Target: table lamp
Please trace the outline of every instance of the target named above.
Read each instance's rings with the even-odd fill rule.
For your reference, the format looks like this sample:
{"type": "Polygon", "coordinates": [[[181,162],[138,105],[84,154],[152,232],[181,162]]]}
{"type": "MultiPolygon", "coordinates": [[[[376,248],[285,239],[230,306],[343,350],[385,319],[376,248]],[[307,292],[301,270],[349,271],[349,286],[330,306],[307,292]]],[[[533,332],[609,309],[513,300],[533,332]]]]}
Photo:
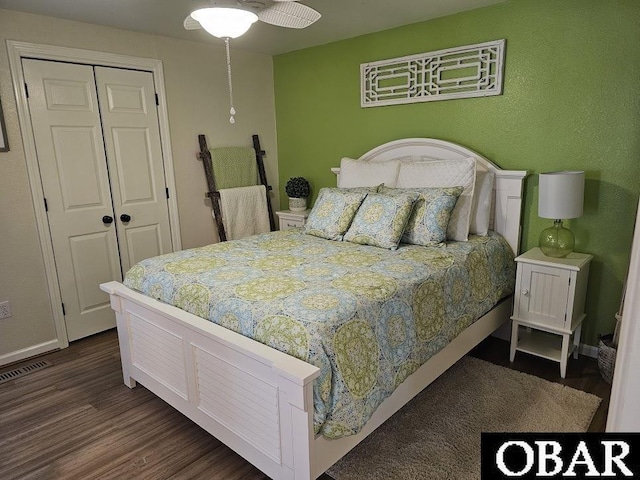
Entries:
{"type": "Polygon", "coordinates": [[[539,174],[539,193],[538,216],[544,218],[554,219],[554,225],[541,232],[539,239],[539,247],[545,255],[557,258],[563,258],[573,251],[575,240],[574,234],[562,225],[562,219],[579,218],[583,212],[584,190],[584,171],[559,171],[557,172],[548,172],[539,174]]]}

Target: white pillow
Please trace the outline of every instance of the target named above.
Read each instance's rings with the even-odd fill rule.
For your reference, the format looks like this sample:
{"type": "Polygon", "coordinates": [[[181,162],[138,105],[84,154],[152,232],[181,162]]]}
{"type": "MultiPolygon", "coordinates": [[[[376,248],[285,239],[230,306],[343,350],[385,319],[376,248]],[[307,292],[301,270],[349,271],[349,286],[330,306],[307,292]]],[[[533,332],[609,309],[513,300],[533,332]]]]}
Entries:
{"type": "Polygon", "coordinates": [[[456,160],[437,160],[421,162],[403,162],[400,167],[397,184],[397,188],[444,187],[462,186],[464,189],[457,202],[450,219],[447,231],[448,240],[464,241],[468,240],[469,228],[476,177],[476,160],[470,157],[456,160]]]}
{"type": "Polygon", "coordinates": [[[495,174],[490,171],[477,170],[473,203],[471,217],[469,233],[487,237],[489,229],[495,174]]]}
{"type": "Polygon", "coordinates": [[[374,187],[384,183],[388,187],[395,188],[401,162],[397,160],[382,162],[376,162],[360,161],[348,158],[342,158],[338,186],[340,188],[367,187],[374,187]]]}

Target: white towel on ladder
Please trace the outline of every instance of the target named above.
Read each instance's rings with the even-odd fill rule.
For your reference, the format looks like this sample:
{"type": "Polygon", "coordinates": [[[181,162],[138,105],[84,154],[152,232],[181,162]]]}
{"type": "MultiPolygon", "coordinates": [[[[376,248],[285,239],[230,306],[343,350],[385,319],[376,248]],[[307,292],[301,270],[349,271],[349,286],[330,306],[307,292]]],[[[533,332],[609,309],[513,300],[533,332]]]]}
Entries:
{"type": "Polygon", "coordinates": [[[219,190],[223,224],[225,229],[228,240],[238,239],[253,235],[270,231],[270,226],[268,210],[266,198],[266,190],[264,185],[251,186],[219,190]]]}

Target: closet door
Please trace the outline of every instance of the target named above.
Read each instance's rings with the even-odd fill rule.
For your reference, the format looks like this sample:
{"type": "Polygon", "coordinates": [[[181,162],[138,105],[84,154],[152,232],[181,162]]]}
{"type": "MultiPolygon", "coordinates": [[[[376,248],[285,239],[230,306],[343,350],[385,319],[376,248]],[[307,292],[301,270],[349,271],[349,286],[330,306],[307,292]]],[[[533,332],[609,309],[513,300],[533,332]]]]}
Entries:
{"type": "Polygon", "coordinates": [[[93,68],[89,66],[25,59],[22,64],[29,94],[29,104],[43,188],[48,210],[48,217],[69,340],[74,340],[115,326],[115,319],[109,304],[109,296],[97,288],[100,283],[122,278],[116,230],[96,92],[93,68]]]}
{"type": "Polygon", "coordinates": [[[103,67],[95,67],[96,82],[101,113],[107,160],[111,177],[111,188],[116,220],[122,268],[123,273],[140,260],[172,251],[165,178],[164,173],[153,78],[151,72],[145,72],[103,67]]]}

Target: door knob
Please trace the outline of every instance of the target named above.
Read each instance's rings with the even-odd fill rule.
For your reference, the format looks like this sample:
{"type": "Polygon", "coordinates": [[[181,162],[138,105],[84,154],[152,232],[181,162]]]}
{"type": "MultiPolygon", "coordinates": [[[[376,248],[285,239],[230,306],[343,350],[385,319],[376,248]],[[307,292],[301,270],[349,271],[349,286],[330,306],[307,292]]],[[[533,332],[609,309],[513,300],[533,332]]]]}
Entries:
{"type": "Polygon", "coordinates": [[[125,223],[130,221],[131,220],[131,216],[127,214],[123,214],[120,216],[120,220],[125,223]]]}
{"type": "Polygon", "coordinates": [[[104,224],[111,224],[113,221],[113,217],[106,215],[102,217],[102,220],[104,224]]]}

